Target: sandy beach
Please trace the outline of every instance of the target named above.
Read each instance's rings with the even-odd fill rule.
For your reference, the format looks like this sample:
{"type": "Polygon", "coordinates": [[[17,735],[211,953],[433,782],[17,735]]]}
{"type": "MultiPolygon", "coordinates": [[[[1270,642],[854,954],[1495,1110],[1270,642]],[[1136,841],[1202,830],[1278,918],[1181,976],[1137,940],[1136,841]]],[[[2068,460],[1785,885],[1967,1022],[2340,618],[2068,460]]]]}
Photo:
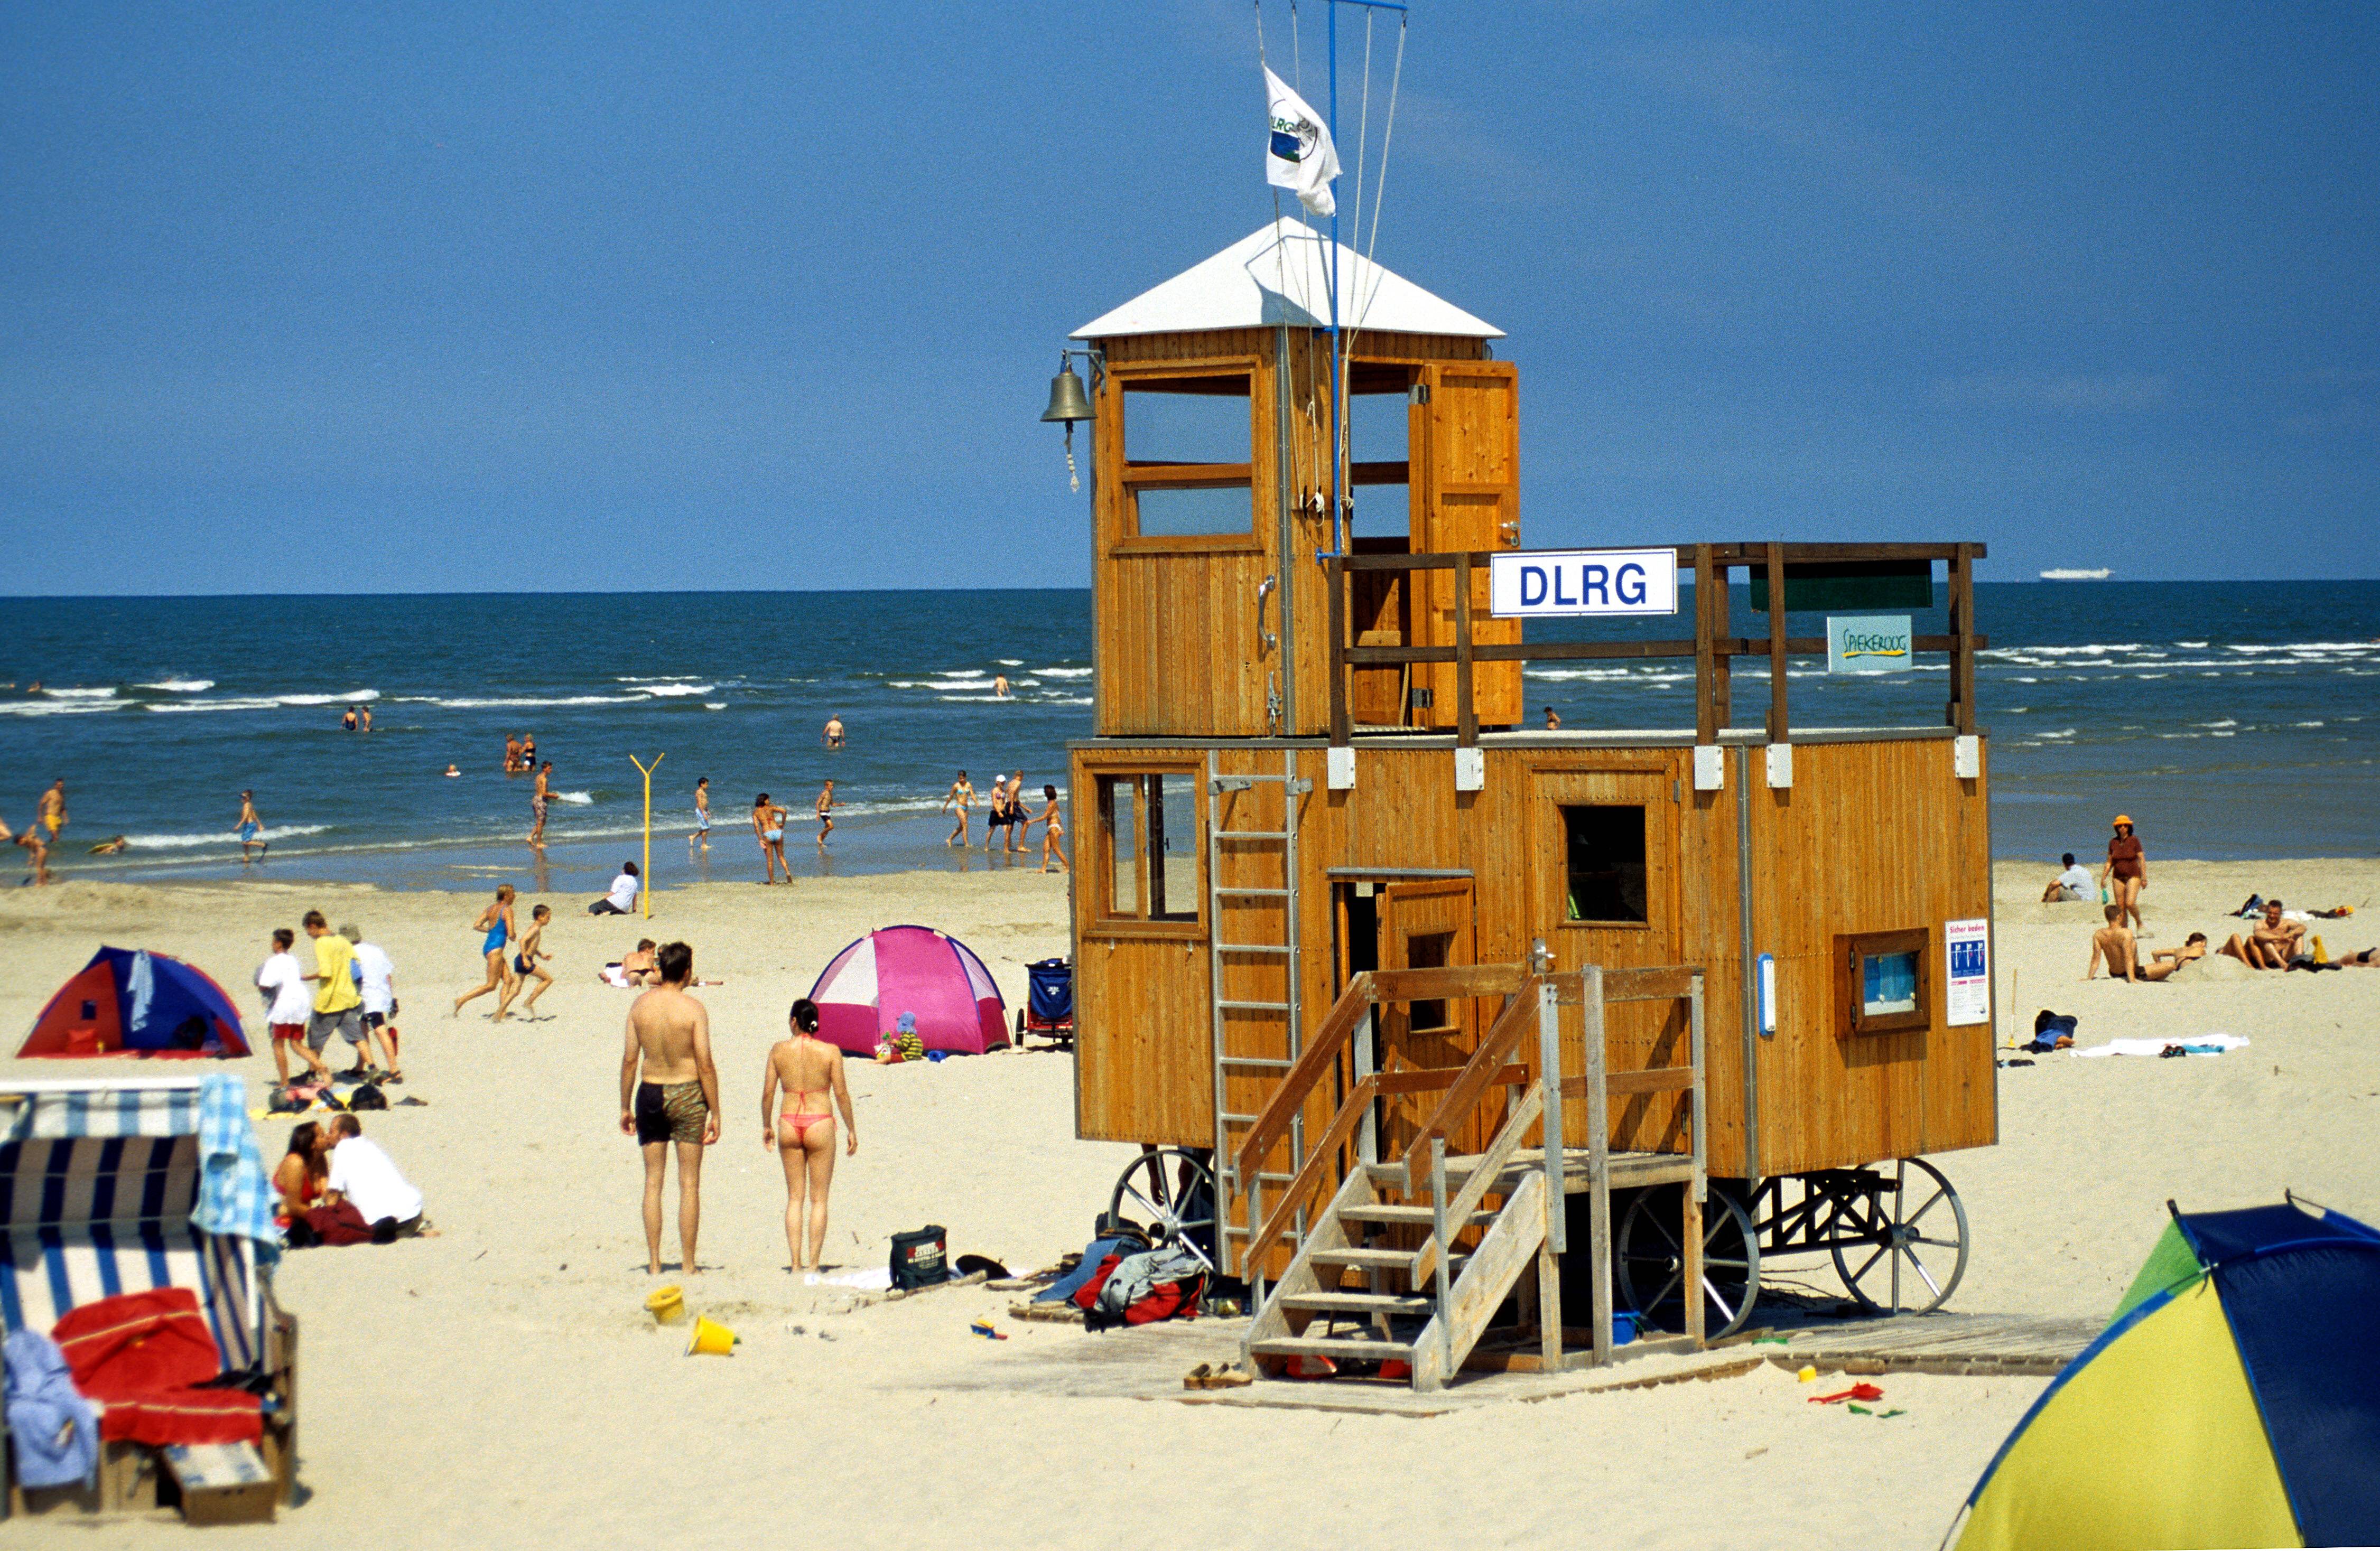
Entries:
{"type": "MultiPolygon", "coordinates": [[[[1891,1376],[1889,1422],[1806,1405],[1808,1390],[1775,1368],[1709,1383],[1475,1407],[1429,1420],[1176,1405],[1183,1351],[1234,1344],[1235,1321],[1104,1336],[1007,1319],[1009,1295],[971,1287],[855,1308],[849,1293],[796,1286],[784,1266],[782,1177],[758,1110],[762,1056],[829,955],[869,927],[919,921],[965,939],[1017,1001],[1028,962],[1066,951],[1065,879],[1002,871],[710,885],[660,894],[651,924],[589,919],[580,896],[554,896],[557,984],[529,1024],[447,1017],[449,1000],[480,976],[470,923],[484,896],[281,885],[67,885],[0,894],[0,1026],[12,1050],[48,994],[103,942],[173,951],[204,966],[242,1000],[270,931],[313,907],[358,923],[396,960],[412,1108],[365,1120],[427,1196],[438,1238],[289,1257],[278,1293],[303,1322],[302,1503],[271,1529],[216,1532],[230,1544],[322,1534],[380,1545],[717,1545],[808,1540],[867,1547],[953,1538],[1004,1547],[1097,1534],[1224,1546],[1388,1533],[1426,1544],[1599,1541],[1628,1545],[1931,1545],[2042,1379],[1891,1376]],[[614,1127],[621,1024],[629,997],[596,984],[595,970],[646,932],[695,944],[727,1100],[723,1139],[707,1161],[701,1274],[685,1278],[690,1302],[745,1338],[732,1359],[691,1359],[645,1315],[637,1150],[614,1127]],[[967,1332],[983,1316],[1014,1338],[995,1345],[967,1332]]],[[[2079,1316],[2105,1315],[2157,1235],[2168,1197],[2200,1209],[2276,1200],[2284,1187],[2370,1220],[2380,1216],[2380,974],[2196,974],[2160,987],[2082,980],[2095,909],[2035,905],[2045,871],[2004,863],[1997,878],[2000,1038],[2027,1037],[2036,1008],[2079,1014],[2082,1045],[2121,1036],[2247,1036],[2247,1049],[2188,1060],[2049,1059],[2000,1072],[2000,1145],[1940,1157],[1971,1213],[1975,1248],[1954,1308],[2079,1316]]],[[[893,1231],[940,1222],[952,1246],[1028,1270],[1082,1245],[1130,1148],[1075,1141],[1071,1057],[1035,1053],[851,1071],[862,1145],[837,1171],[830,1260],[879,1266],[893,1231]]],[[[2157,863],[2144,903],[2156,948],[2241,928],[2222,915],[2252,891],[2359,915],[2318,927],[2333,954],[2380,941],[2380,862],[2157,863]]],[[[128,1075],[155,1066],[9,1060],[12,1076],[128,1075]]],[[[101,1545],[182,1543],[178,1526],[128,1522],[80,1533],[101,1545]]],[[[237,1061],[261,1104],[271,1060],[237,1061]]],[[[288,1121],[260,1123],[267,1157],[278,1154],[288,1121]]]]}

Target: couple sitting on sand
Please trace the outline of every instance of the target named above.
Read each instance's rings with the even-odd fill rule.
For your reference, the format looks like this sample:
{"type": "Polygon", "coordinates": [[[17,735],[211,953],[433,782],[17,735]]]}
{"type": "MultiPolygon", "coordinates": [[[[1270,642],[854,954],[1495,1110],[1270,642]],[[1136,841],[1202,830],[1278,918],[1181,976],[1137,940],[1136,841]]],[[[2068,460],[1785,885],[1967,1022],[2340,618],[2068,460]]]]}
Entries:
{"type": "MultiPolygon", "coordinates": [[[[669,1156],[674,1147],[679,1167],[678,1222],[684,1274],[696,1273],[702,1151],[721,1137],[721,1105],[706,1008],[686,990],[693,978],[693,951],[684,942],[672,942],[655,952],[658,984],[639,996],[627,1015],[621,1076],[619,1129],[638,1139],[644,1160],[643,1216],[650,1274],[662,1272],[662,1197],[669,1156]]],[[[764,1145],[778,1152],[788,1189],[784,1226],[793,1269],[816,1276],[826,1235],[839,1108],[845,1155],[856,1154],[858,1140],[840,1049],[815,1037],[820,1024],[817,1006],[803,998],[789,1010],[789,1036],[769,1051],[761,1092],[764,1145]]]]}
{"type": "Polygon", "coordinates": [[[2205,934],[2192,933],[2181,949],[2157,951],[2147,963],[2142,962],[2135,932],[2123,924],[2125,906],[2110,902],[2103,910],[2107,924],[2094,934],[2090,959],[2084,979],[2095,978],[2103,961],[2111,978],[2119,978],[2129,983],[2163,982],[2186,963],[2204,957],[2207,952],[2205,934]]]}
{"type": "Polygon", "coordinates": [[[2346,967],[2380,967],[2380,948],[2369,949],[2329,961],[2321,953],[2317,939],[2313,953],[2307,953],[2304,944],[2307,929],[2303,923],[2285,918],[2282,900],[2275,898],[2264,902],[2264,917],[2244,939],[2234,933],[2217,951],[2240,960],[2254,969],[2274,969],[2346,967]]]}

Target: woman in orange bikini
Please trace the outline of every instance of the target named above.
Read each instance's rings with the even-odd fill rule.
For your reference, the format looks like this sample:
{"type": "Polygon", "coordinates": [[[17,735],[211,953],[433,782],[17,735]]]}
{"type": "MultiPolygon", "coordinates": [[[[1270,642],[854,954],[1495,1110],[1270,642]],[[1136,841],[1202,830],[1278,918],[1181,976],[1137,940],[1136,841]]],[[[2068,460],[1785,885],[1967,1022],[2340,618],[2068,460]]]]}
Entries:
{"type": "Polygon", "coordinates": [[[790,1036],[773,1046],[769,1053],[762,1095],[764,1145],[777,1148],[784,1170],[788,1198],[784,1225],[793,1271],[817,1273],[828,1226],[829,1195],[834,1167],[836,1121],[827,1100],[840,1109],[845,1155],[856,1154],[856,1133],[841,1049],[816,1037],[820,1023],[818,1009],[808,999],[795,1001],[789,1012],[790,1036]],[[808,1194],[806,1242],[803,1201],[805,1186],[808,1194]],[[783,1109],[776,1104],[779,1087],[784,1089],[783,1109]]]}

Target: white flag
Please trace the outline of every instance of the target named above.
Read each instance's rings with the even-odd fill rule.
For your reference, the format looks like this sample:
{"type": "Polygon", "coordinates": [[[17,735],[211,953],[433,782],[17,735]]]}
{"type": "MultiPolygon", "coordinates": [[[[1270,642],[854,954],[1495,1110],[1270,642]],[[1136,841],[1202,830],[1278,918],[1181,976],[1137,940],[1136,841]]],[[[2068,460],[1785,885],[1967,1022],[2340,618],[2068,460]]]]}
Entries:
{"type": "Polygon", "coordinates": [[[1268,183],[1293,190],[1305,209],[1316,216],[1330,216],[1336,211],[1331,184],[1341,170],[1332,139],[1319,115],[1268,67],[1265,71],[1269,101],[1269,140],[1266,160],[1268,183]]]}

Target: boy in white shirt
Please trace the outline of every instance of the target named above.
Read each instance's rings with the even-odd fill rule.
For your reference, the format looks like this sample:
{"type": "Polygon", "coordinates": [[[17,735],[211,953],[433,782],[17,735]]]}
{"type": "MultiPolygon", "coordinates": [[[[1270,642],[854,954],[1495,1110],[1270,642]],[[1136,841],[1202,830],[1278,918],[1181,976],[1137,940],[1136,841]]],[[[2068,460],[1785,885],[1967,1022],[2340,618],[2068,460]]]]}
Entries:
{"type": "Polygon", "coordinates": [[[382,1064],[382,1081],[402,1083],[403,1075],[397,1065],[399,1032],[395,1023],[398,1006],[394,988],[394,963],[382,948],[363,941],[359,927],[351,924],[341,927],[341,934],[354,945],[355,964],[358,972],[363,1022],[371,1052],[382,1064]]]}
{"type": "Polygon", "coordinates": [[[326,1084],[333,1076],[329,1069],[304,1041],[312,1009],[313,994],[293,952],[294,933],[284,927],[272,933],[273,952],[258,972],[256,983],[266,1002],[271,1046],[279,1083],[285,1086],[289,1078],[288,1050],[293,1047],[310,1065],[316,1077],[326,1084]]]}

